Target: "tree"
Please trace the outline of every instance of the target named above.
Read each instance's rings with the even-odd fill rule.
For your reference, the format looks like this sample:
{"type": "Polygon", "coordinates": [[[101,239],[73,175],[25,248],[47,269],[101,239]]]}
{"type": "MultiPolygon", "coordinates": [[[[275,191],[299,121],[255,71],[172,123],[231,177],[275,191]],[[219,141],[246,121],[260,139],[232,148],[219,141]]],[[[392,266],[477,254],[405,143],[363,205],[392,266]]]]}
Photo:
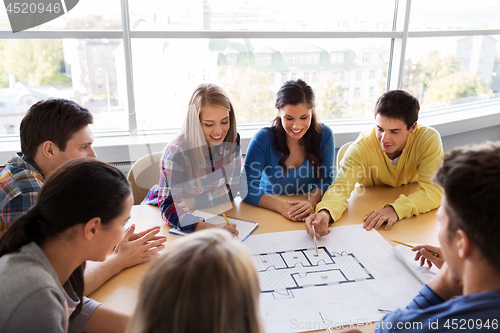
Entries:
{"type": "Polygon", "coordinates": [[[61,72],[61,64],[64,60],[63,49],[61,40],[0,40],[0,60],[0,83],[3,87],[8,86],[8,76],[11,74],[15,75],[16,80],[30,86],[71,84],[71,80],[61,72]]]}
{"type": "Polygon", "coordinates": [[[328,80],[321,84],[316,91],[316,102],[317,100],[316,111],[320,118],[330,119],[343,118],[344,114],[347,110],[347,105],[344,98],[344,93],[346,89],[337,84],[336,79],[332,78],[333,79],[328,80]]]}
{"type": "Polygon", "coordinates": [[[263,71],[259,71],[249,67],[233,67],[219,66],[219,81],[229,96],[234,107],[238,122],[270,122],[276,115],[276,110],[274,107],[274,93],[269,89],[271,81],[269,73],[263,71]]]}
{"type": "Polygon", "coordinates": [[[440,102],[439,106],[463,103],[469,101],[463,99],[468,97],[477,96],[484,94],[491,94],[492,90],[488,88],[483,84],[481,76],[468,72],[459,72],[445,76],[430,82],[428,89],[425,96],[425,103],[433,103],[440,102]]]}

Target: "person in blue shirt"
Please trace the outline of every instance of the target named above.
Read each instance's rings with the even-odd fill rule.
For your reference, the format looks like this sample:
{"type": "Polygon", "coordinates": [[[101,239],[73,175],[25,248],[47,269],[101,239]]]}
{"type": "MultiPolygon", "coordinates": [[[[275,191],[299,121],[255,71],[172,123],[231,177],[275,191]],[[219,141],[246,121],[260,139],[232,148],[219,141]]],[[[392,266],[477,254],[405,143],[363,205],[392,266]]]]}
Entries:
{"type": "MultiPolygon", "coordinates": [[[[448,332],[455,331],[478,332],[498,332],[500,327],[500,211],[497,206],[500,201],[500,142],[457,148],[445,154],[443,165],[437,172],[433,179],[444,189],[441,205],[436,215],[438,220],[438,238],[441,246],[440,251],[445,262],[438,274],[425,285],[420,292],[406,308],[393,311],[375,325],[376,332],[448,332]]],[[[360,332],[355,329],[348,332],[360,332]]]]}
{"type": "Polygon", "coordinates": [[[248,148],[244,163],[242,184],[246,176],[248,192],[241,195],[244,200],[254,205],[276,211],[285,217],[293,221],[302,221],[311,214],[324,193],[333,181],[334,137],[330,128],[324,124],[318,123],[315,111],[315,97],[312,89],[304,80],[286,81],[278,92],[275,106],[278,110],[278,114],[273,122],[273,126],[261,129],[252,140],[248,148]],[[273,198],[270,194],[288,195],[301,193],[308,193],[308,198],[304,200],[286,202],[273,198]]]}

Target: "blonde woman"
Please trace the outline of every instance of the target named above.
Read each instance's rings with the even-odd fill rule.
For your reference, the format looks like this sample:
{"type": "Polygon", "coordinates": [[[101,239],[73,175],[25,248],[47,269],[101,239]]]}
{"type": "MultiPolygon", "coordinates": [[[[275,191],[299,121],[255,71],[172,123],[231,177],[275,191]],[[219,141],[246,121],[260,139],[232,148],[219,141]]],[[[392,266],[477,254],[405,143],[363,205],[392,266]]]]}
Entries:
{"type": "Polygon", "coordinates": [[[256,271],[250,256],[244,245],[230,237],[228,233],[217,230],[207,230],[176,241],[176,246],[169,249],[156,265],[147,273],[140,290],[139,300],[128,331],[130,333],[151,333],[158,332],[181,333],[187,332],[196,333],[264,333],[258,308],[260,288],[256,271]]]}
{"type": "Polygon", "coordinates": [[[160,162],[161,174],[159,183],[150,190],[142,204],[159,205],[163,219],[170,225],[182,231],[191,232],[209,228],[223,228],[237,236],[238,230],[226,224],[217,226],[204,222],[203,218],[190,214],[192,211],[231,202],[239,189],[239,175],[241,167],[240,142],[239,135],[236,130],[236,122],[234,109],[227,95],[221,87],[213,84],[202,84],[197,87],[190,100],[187,117],[179,135],[170,143],[166,147],[162,158],[160,162]]]}

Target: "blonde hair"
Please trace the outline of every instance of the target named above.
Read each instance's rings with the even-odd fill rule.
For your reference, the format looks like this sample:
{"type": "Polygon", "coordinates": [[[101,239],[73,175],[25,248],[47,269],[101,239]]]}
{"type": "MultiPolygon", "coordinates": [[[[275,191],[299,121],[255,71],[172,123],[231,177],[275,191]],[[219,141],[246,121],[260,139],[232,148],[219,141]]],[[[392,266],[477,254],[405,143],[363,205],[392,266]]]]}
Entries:
{"type": "Polygon", "coordinates": [[[158,332],[181,333],[189,332],[212,333],[264,333],[259,311],[259,300],[260,288],[256,271],[249,253],[241,243],[231,238],[228,232],[221,230],[211,229],[202,231],[175,241],[175,247],[168,248],[162,257],[147,274],[140,289],[139,301],[128,330],[129,333],[153,333],[158,332]]]}
{"type": "Polygon", "coordinates": [[[231,143],[235,141],[237,135],[235,114],[234,109],[225,91],[220,87],[214,84],[209,83],[205,83],[199,85],[194,92],[190,100],[186,119],[180,132],[180,136],[184,138],[186,149],[186,153],[192,164],[192,169],[197,179],[199,176],[200,168],[210,166],[210,160],[205,157],[204,150],[208,149],[201,125],[200,116],[203,109],[208,106],[217,106],[229,111],[229,119],[230,127],[224,142],[231,143]]]}

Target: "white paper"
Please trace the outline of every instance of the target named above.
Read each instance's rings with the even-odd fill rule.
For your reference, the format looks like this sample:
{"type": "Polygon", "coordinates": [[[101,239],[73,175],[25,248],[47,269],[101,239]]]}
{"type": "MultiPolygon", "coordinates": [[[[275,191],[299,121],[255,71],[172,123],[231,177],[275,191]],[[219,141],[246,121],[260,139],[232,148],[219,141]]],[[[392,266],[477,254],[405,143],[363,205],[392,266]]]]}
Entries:
{"type": "MultiPolygon", "coordinates": [[[[228,217],[228,219],[232,225],[236,225],[236,229],[237,229],[239,233],[238,238],[242,240],[242,241],[246,240],[249,235],[255,230],[258,224],[253,222],[231,218],[232,217],[228,217]]],[[[201,217],[205,219],[205,222],[210,223],[216,225],[221,224],[225,224],[227,223],[223,216],[218,215],[203,211],[197,210],[192,213],[195,216],[201,217]]]]}
{"type": "Polygon", "coordinates": [[[359,225],[334,227],[330,235],[318,239],[319,256],[315,256],[314,243],[313,238],[304,231],[292,231],[250,236],[245,243],[249,248],[258,272],[261,288],[260,306],[267,332],[298,332],[325,329],[319,314],[320,310],[331,327],[360,323],[373,322],[381,319],[385,314],[377,310],[380,308],[394,310],[407,305],[420,290],[421,284],[405,267],[397,257],[388,243],[376,230],[367,231],[359,225]]]}
{"type": "Polygon", "coordinates": [[[418,278],[423,285],[438,273],[439,269],[434,265],[430,268],[428,266],[426,262],[424,266],[420,266],[420,261],[416,261],[414,260],[416,252],[412,251],[411,248],[401,245],[396,245],[393,249],[396,254],[402,261],[409,270],[418,278]]]}

